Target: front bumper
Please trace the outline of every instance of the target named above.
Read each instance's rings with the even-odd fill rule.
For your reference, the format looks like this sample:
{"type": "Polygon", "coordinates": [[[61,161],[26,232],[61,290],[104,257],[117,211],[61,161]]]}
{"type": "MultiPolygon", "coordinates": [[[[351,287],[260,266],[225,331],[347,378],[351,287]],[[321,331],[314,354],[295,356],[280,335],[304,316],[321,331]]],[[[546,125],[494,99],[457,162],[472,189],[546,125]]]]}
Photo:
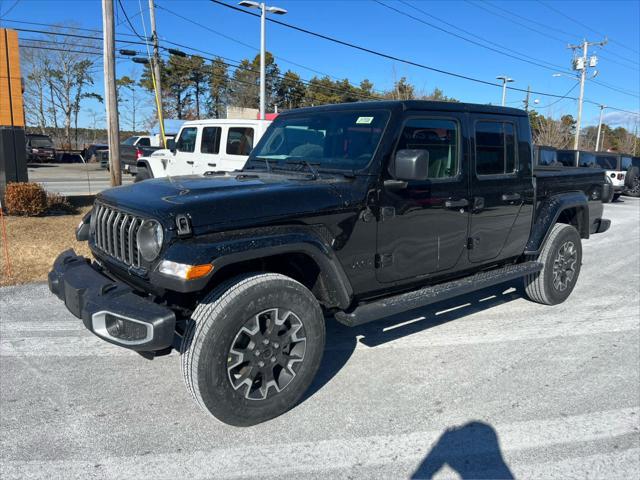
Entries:
{"type": "Polygon", "coordinates": [[[174,312],[168,308],[157,304],[134,293],[131,287],[121,282],[113,280],[102,273],[85,258],[77,255],[73,250],[67,250],[58,256],[48,276],[49,290],[64,301],[68,310],[83,321],[86,328],[98,336],[111,343],[137,351],[157,351],[170,347],[174,343],[176,319],[174,312]]]}

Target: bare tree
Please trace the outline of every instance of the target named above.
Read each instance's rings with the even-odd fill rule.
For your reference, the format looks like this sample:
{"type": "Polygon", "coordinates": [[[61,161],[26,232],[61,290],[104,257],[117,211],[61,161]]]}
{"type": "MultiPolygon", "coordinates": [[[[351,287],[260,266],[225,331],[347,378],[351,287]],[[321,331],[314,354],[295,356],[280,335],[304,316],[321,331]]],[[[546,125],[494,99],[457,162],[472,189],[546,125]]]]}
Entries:
{"type": "MultiPolygon", "coordinates": [[[[74,37],[62,36],[54,32],[43,36],[39,49],[23,45],[23,63],[26,77],[25,100],[28,121],[35,123],[42,132],[50,125],[57,129],[62,122],[64,129],[64,147],[70,148],[72,123],[77,133],[78,117],[82,101],[87,98],[101,99],[98,95],[87,90],[93,83],[93,76],[90,71],[95,62],[96,55],[100,48],[98,40],[85,39],[80,42],[74,37]],[[56,47],[47,49],[47,45],[56,47]]],[[[74,32],[67,27],[65,33],[74,32]]]]}

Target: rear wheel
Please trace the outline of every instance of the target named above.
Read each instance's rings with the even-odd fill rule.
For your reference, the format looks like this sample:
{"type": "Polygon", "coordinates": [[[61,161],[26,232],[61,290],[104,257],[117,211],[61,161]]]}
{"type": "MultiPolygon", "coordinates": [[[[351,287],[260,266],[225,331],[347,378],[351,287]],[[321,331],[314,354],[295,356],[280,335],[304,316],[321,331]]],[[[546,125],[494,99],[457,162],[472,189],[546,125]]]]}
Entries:
{"type": "Polygon", "coordinates": [[[576,284],[580,272],[582,257],[582,249],[580,236],[573,226],[565,224],[555,224],[537,259],[543,266],[542,270],[534,274],[529,275],[524,278],[524,284],[527,297],[531,300],[542,304],[551,305],[562,303],[568,298],[576,284]]]}
{"type": "Polygon", "coordinates": [[[324,348],[325,335],[324,318],[318,302],[308,289],[293,279],[279,274],[268,273],[250,275],[233,279],[214,290],[197,308],[184,336],[182,351],[182,372],[188,389],[200,407],[225,423],[238,426],[249,426],[274,418],[292,408],[300,399],[311,383],[320,364],[324,348]]]}

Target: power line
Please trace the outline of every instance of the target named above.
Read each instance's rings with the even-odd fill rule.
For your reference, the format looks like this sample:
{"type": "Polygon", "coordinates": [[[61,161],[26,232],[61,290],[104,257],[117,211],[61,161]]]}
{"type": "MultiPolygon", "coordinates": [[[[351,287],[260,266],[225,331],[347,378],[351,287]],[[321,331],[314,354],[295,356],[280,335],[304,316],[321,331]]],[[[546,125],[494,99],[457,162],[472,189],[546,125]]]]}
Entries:
{"type": "MultiPolygon", "coordinates": [[[[607,36],[601,33],[589,26],[579,21],[550,5],[548,3],[541,0],[536,0],[541,4],[550,10],[579,25],[603,37],[607,36]]],[[[615,43],[620,46],[635,53],[640,53],[639,51],[633,48],[627,46],[613,39],[609,39],[610,42],[615,43]]]]}
{"type": "Polygon", "coordinates": [[[579,83],[575,83],[565,94],[564,96],[558,99],[547,105],[538,107],[540,109],[542,109],[550,107],[566,99],[571,99],[573,98],[567,96],[579,85],[579,83]]]}
{"type": "MultiPolygon", "coordinates": [[[[267,17],[268,21],[312,36],[380,57],[435,72],[485,85],[497,87],[503,86],[497,83],[472,77],[467,75],[457,73],[433,67],[410,60],[404,59],[393,55],[378,51],[319,33],[278,20],[267,17]]],[[[218,0],[209,0],[212,2],[254,17],[259,17],[259,15],[244,9],[230,5],[218,0]]],[[[559,98],[561,95],[535,91],[531,91],[531,93],[544,96],[559,98]]],[[[515,91],[526,92],[527,90],[516,87],[507,87],[507,89],[515,91]]]]}
{"type": "MultiPolygon", "coordinates": [[[[489,3],[484,2],[484,6],[469,0],[465,0],[468,4],[485,11],[490,14],[504,19],[510,22],[518,25],[528,30],[536,33],[546,38],[551,38],[560,42],[566,45],[566,40],[559,37],[540,30],[508,17],[503,12],[511,13],[504,9],[496,7],[489,3]],[[490,7],[496,11],[490,9],[485,7],[490,7]]],[[[601,57],[606,59],[611,62],[632,70],[636,71],[637,67],[614,60],[604,55],[600,55],[601,57]]],[[[619,57],[628,62],[631,62],[624,57],[619,57]]],[[[613,55],[616,55],[612,52],[613,55]]]]}
{"type": "Polygon", "coordinates": [[[13,4],[3,13],[1,18],[2,18],[7,15],[19,4],[20,0],[15,0],[13,4]]]}
{"type": "MultiPolygon", "coordinates": [[[[210,27],[191,19],[159,5],[156,5],[157,8],[165,11],[179,18],[202,28],[221,37],[255,51],[259,49],[252,45],[230,36],[215,30],[210,27]]],[[[340,78],[298,63],[278,55],[277,59],[311,72],[332,78],[335,80],[342,80],[340,78]]]]}
{"type": "Polygon", "coordinates": [[[133,26],[129,17],[121,1],[122,0],[117,0],[120,8],[125,17],[125,19],[132,33],[136,35],[139,39],[146,42],[147,40],[139,35],[133,26]]]}
{"type": "MultiPolygon", "coordinates": [[[[555,72],[559,69],[566,69],[563,67],[547,63],[546,65],[526,58],[522,58],[522,54],[515,52],[518,55],[513,55],[498,49],[483,44],[479,42],[465,37],[433,24],[417,17],[409,13],[400,10],[379,0],[371,0],[374,2],[399,14],[417,21],[437,30],[472,44],[505,56],[555,72]]],[[[448,23],[404,1],[399,0],[404,4],[444,23],[448,23]]],[[[513,51],[493,42],[486,40],[482,40],[497,46],[503,49],[513,51]]],[[[456,27],[454,27],[472,36],[477,37],[476,35],[456,27]]]]}

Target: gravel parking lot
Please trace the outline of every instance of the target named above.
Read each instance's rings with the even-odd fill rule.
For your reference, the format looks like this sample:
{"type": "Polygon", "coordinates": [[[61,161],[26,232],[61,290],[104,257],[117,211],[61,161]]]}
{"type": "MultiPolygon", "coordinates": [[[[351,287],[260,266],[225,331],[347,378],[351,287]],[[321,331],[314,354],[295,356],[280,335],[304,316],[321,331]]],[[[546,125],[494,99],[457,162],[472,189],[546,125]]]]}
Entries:
{"type": "Polygon", "coordinates": [[[0,478],[5,479],[44,478],[383,478],[585,478],[620,479],[635,478],[640,468],[640,200],[622,196],[621,201],[605,206],[605,216],[613,220],[610,231],[584,242],[583,272],[573,294],[565,304],[550,308],[526,301],[509,284],[355,329],[328,323],[328,344],[321,373],[306,399],[292,411],[263,425],[244,429],[223,425],[196,408],[182,383],[177,354],[148,361],[132,352],[108,344],[91,335],[42,284],[0,288],[0,478]]]}

